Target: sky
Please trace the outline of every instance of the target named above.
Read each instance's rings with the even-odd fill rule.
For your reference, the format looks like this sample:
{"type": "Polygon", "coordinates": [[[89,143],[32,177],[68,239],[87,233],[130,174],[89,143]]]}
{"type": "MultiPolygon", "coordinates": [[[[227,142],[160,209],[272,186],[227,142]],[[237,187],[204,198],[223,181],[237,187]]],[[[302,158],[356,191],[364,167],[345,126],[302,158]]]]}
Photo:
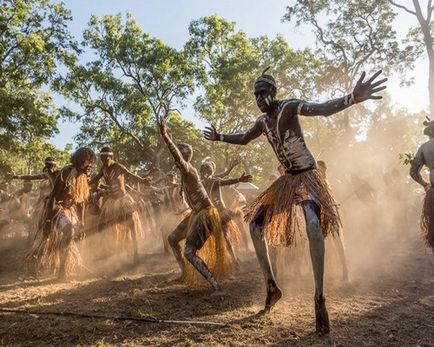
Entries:
{"type": "MultiPolygon", "coordinates": [[[[73,20],[69,26],[73,35],[80,41],[91,15],[103,16],[104,15],[131,12],[143,30],[153,36],[162,39],[166,44],[180,49],[188,38],[188,26],[192,20],[211,15],[216,14],[237,24],[237,29],[242,30],[250,37],[265,35],[273,37],[280,33],[287,39],[291,47],[296,48],[315,47],[315,37],[308,27],[295,28],[293,24],[280,22],[287,6],[291,0],[270,0],[266,1],[252,0],[107,0],[64,0],[67,7],[72,10],[73,20]]],[[[389,79],[388,90],[394,103],[400,106],[406,107],[414,113],[428,107],[428,63],[426,59],[420,59],[416,64],[415,69],[409,72],[409,76],[414,78],[415,82],[411,87],[400,87],[398,78],[393,76],[389,79]]],[[[65,122],[59,124],[59,133],[49,141],[55,145],[62,148],[68,143],[73,143],[73,137],[79,130],[80,125],[76,123],[65,122]]],[[[415,25],[416,19],[411,14],[400,13],[395,22],[395,28],[399,37],[403,37],[409,27],[415,25]]],[[[183,116],[195,122],[201,129],[205,123],[198,119],[191,107],[187,107],[183,112],[183,116]]],[[[56,95],[55,100],[58,106],[70,105],[67,101],[56,95]]]]}

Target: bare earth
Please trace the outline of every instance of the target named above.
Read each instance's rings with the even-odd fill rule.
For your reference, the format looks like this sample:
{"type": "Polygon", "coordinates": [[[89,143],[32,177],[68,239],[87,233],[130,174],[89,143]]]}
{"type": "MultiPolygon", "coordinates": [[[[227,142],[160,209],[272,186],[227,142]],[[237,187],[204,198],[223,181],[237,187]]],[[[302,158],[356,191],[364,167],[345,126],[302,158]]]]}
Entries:
{"type": "Polygon", "coordinates": [[[178,320],[196,320],[226,323],[226,327],[162,324],[44,315],[0,313],[0,346],[244,346],[434,346],[434,257],[417,240],[388,250],[381,255],[382,261],[361,271],[351,269],[351,284],[344,284],[337,278],[326,278],[326,295],[332,327],[330,337],[319,337],[314,334],[313,291],[310,274],[304,275],[305,279],[296,281],[288,275],[280,281],[285,293],[283,298],[267,316],[256,316],[264,301],[264,290],[263,278],[253,254],[245,256],[239,277],[224,284],[230,296],[222,298],[209,297],[209,288],[191,290],[173,281],[177,276],[175,262],[171,256],[155,255],[142,255],[140,265],[122,272],[93,276],[77,281],[58,283],[52,279],[26,279],[20,266],[25,253],[24,246],[3,245],[0,254],[0,308],[15,308],[42,311],[63,311],[107,315],[146,316],[178,320]]]}

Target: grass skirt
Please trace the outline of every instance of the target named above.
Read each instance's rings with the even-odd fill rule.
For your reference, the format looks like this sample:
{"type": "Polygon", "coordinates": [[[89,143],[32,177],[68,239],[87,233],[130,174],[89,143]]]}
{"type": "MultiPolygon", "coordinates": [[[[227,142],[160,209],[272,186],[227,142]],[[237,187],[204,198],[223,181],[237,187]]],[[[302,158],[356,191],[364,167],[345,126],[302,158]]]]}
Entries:
{"type": "Polygon", "coordinates": [[[434,188],[430,188],[426,194],[423,205],[423,209],[420,223],[421,227],[421,232],[422,238],[426,245],[430,247],[434,250],[434,188]]]}
{"type": "Polygon", "coordinates": [[[220,215],[223,228],[225,233],[228,240],[233,246],[237,246],[240,244],[241,238],[241,233],[236,223],[233,218],[234,213],[233,212],[226,209],[220,211],[220,215]]]}
{"type": "MultiPolygon", "coordinates": [[[[53,228],[48,236],[43,236],[43,228],[39,228],[32,246],[26,257],[28,263],[36,273],[41,274],[54,275],[59,268],[60,260],[61,244],[63,233],[58,224],[61,217],[66,217],[70,220],[78,220],[77,214],[74,207],[67,208],[63,207],[58,207],[54,217],[53,218],[53,228]]],[[[81,266],[81,259],[77,244],[74,240],[72,240],[69,247],[66,251],[67,252],[65,264],[65,274],[68,276],[76,272],[77,268],[81,266]]]]}
{"type": "Polygon", "coordinates": [[[132,242],[132,230],[130,230],[131,221],[133,222],[137,235],[137,239],[138,239],[143,237],[140,218],[137,207],[137,205],[129,193],[120,198],[116,198],[108,197],[102,206],[99,221],[99,227],[105,241],[104,242],[107,250],[120,247],[123,249],[128,249],[132,242]]]}
{"type": "MultiPolygon", "coordinates": [[[[229,276],[233,269],[232,261],[226,247],[226,243],[224,235],[220,216],[216,207],[212,206],[195,213],[191,212],[188,217],[188,228],[186,242],[191,238],[198,237],[205,241],[202,248],[196,253],[205,263],[213,275],[218,281],[223,280],[229,276]]],[[[189,261],[185,260],[185,281],[187,285],[196,286],[204,281],[200,273],[191,265],[189,261]]]]}
{"type": "Polygon", "coordinates": [[[266,206],[267,208],[264,214],[264,220],[262,233],[270,246],[277,246],[281,245],[286,246],[292,245],[295,241],[295,235],[304,232],[305,226],[304,214],[300,204],[303,200],[312,199],[318,203],[321,209],[321,227],[323,235],[326,236],[330,233],[338,233],[341,223],[337,205],[331,194],[328,184],[316,169],[303,172],[299,174],[295,175],[286,174],[279,177],[246,208],[245,218],[246,222],[250,222],[256,217],[262,206],[266,206]]]}

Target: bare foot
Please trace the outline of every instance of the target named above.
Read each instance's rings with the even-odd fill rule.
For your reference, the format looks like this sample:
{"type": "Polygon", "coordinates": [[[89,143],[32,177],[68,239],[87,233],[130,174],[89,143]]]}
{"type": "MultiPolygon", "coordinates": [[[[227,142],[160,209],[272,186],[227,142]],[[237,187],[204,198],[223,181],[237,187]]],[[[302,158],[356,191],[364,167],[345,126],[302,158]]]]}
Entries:
{"type": "Polygon", "coordinates": [[[270,311],[279,300],[280,300],[282,296],[282,292],[275,282],[274,281],[270,281],[267,286],[267,296],[265,305],[264,309],[259,312],[259,314],[264,314],[270,311]]]}
{"type": "Polygon", "coordinates": [[[315,307],[316,327],[316,333],[321,336],[324,335],[328,335],[330,331],[330,327],[328,314],[325,303],[325,299],[322,293],[319,297],[314,299],[315,303],[315,307]]]}

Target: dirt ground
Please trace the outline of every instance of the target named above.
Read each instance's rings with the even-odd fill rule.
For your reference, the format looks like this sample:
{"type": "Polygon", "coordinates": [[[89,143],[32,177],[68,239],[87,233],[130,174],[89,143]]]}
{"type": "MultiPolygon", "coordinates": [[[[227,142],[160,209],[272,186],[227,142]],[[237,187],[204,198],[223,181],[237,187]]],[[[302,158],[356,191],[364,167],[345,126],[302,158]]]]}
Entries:
{"type": "MultiPolygon", "coordinates": [[[[173,282],[176,276],[176,265],[172,257],[159,254],[142,254],[140,265],[136,267],[65,283],[59,283],[52,279],[33,279],[25,277],[21,266],[25,252],[24,242],[3,243],[0,252],[0,308],[60,311],[105,315],[152,316],[165,319],[209,321],[227,323],[225,327],[147,323],[34,314],[22,314],[0,313],[0,346],[244,346],[434,346],[434,257],[416,238],[411,242],[404,242],[381,252],[378,263],[368,265],[361,261],[350,269],[351,282],[345,285],[338,277],[326,276],[326,294],[332,329],[330,337],[319,337],[314,334],[313,290],[311,275],[291,276],[282,272],[280,282],[285,295],[272,312],[265,316],[256,316],[264,301],[264,289],[263,278],[253,254],[244,254],[240,275],[224,284],[230,296],[223,298],[210,297],[208,288],[192,290],[173,282]]],[[[354,247],[350,252],[358,252],[354,247]]]]}

